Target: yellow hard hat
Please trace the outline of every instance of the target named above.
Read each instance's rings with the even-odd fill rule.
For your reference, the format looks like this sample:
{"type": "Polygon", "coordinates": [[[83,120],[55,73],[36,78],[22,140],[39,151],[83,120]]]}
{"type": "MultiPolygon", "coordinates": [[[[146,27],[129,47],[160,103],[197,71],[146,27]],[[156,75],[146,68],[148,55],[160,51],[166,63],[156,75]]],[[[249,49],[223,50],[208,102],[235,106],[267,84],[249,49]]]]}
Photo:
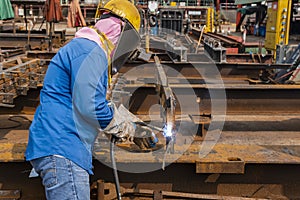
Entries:
{"type": "Polygon", "coordinates": [[[99,5],[96,14],[96,18],[98,18],[106,11],[108,11],[117,16],[128,21],[134,28],[138,32],[140,27],[140,23],[141,21],[139,12],[135,6],[135,5],[130,2],[127,0],[110,0],[103,6],[101,5],[104,5],[99,3],[99,5]]]}

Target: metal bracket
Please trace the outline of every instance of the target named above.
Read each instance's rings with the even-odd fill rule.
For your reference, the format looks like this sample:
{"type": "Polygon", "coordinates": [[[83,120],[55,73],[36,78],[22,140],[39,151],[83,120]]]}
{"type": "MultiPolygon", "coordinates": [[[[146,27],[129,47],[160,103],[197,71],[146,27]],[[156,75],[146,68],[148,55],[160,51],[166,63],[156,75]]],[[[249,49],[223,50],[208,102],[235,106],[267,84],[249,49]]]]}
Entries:
{"type": "Polygon", "coordinates": [[[174,63],[175,62],[187,62],[187,56],[188,48],[182,45],[181,41],[177,40],[173,38],[167,38],[167,43],[166,41],[165,47],[169,56],[170,56],[174,63]]]}

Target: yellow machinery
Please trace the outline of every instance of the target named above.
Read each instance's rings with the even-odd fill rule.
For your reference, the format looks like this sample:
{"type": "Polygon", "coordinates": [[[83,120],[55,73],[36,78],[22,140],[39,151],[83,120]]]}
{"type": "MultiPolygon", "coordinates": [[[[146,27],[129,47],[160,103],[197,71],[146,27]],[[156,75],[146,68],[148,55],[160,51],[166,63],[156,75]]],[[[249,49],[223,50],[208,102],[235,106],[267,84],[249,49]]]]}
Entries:
{"type": "Polygon", "coordinates": [[[200,7],[194,10],[188,10],[188,14],[190,18],[192,26],[195,27],[202,27],[205,25],[206,27],[205,32],[214,32],[215,27],[214,26],[214,8],[212,7],[200,7]]]}
{"type": "Polygon", "coordinates": [[[292,0],[278,0],[276,1],[268,1],[267,4],[268,9],[267,10],[267,14],[268,16],[266,29],[265,48],[268,50],[276,51],[276,46],[279,45],[287,45],[288,43],[289,38],[290,20],[291,12],[292,0]]]}
{"type": "Polygon", "coordinates": [[[208,7],[207,10],[207,14],[206,27],[206,31],[209,32],[214,32],[214,8],[212,7],[208,7]]]}

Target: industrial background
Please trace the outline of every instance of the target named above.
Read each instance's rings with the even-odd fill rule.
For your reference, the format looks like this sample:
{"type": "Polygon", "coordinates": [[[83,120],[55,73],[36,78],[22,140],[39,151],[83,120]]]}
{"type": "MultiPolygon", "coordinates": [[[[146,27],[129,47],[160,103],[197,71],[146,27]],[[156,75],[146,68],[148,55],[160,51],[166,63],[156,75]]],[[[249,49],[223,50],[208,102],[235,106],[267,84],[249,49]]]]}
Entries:
{"type": "MultiPolygon", "coordinates": [[[[160,127],[165,123],[171,121],[176,131],[174,143],[166,145],[167,141],[162,137],[157,148],[146,152],[140,152],[129,144],[119,145],[116,156],[123,199],[300,199],[300,44],[300,1],[294,0],[132,0],[139,10],[142,19],[140,32],[142,43],[113,79],[111,87],[113,100],[124,105],[139,118],[150,125],[160,127]],[[140,173],[134,173],[128,169],[139,169],[140,173]]],[[[59,48],[72,39],[76,31],[85,26],[93,25],[97,20],[96,8],[106,2],[97,0],[1,0],[0,5],[0,165],[0,199],[45,199],[43,188],[39,178],[28,178],[32,166],[24,158],[28,135],[28,129],[39,101],[39,94],[48,64],[59,48]]],[[[109,146],[105,136],[99,134],[95,145],[94,160],[94,174],[91,178],[91,199],[116,199],[114,180],[112,171],[110,167],[109,146]]]]}

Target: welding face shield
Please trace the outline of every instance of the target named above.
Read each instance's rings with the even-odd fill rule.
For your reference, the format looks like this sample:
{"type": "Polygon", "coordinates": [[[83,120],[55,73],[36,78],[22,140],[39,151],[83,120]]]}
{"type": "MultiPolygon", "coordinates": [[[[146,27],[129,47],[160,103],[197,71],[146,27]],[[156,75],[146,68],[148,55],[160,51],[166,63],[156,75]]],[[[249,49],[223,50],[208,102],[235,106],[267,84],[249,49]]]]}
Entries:
{"type": "Polygon", "coordinates": [[[140,42],[140,36],[138,32],[140,27],[141,18],[139,12],[133,3],[127,0],[108,0],[108,2],[104,4],[99,3],[95,17],[100,19],[106,16],[107,14],[112,15],[122,20],[122,30],[120,36],[113,53],[112,60],[112,65],[111,73],[118,71],[121,67],[127,60],[134,50],[136,49],[140,42]]]}
{"type": "Polygon", "coordinates": [[[112,75],[119,71],[119,70],[130,57],[133,52],[139,45],[141,41],[140,35],[139,34],[136,30],[130,23],[125,20],[119,39],[114,50],[114,52],[112,58],[112,63],[111,65],[112,69],[111,71],[112,75]]]}

